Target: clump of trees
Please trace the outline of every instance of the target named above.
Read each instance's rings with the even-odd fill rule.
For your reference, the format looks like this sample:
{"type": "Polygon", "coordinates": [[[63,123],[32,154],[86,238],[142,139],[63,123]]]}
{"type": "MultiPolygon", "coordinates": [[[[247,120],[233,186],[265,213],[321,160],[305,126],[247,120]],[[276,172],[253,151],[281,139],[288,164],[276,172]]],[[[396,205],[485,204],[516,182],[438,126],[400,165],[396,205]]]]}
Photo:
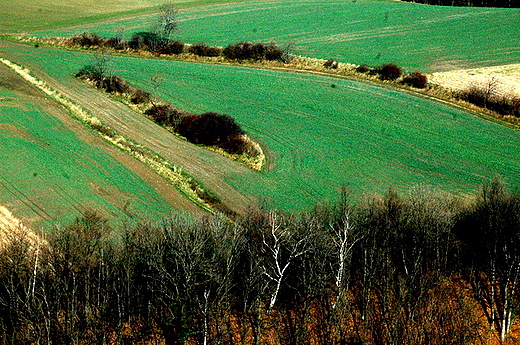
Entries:
{"type": "Polygon", "coordinates": [[[172,215],[159,222],[126,223],[115,235],[106,219],[94,212],[86,212],[71,224],[47,234],[45,241],[36,243],[23,236],[9,238],[0,249],[0,337],[4,343],[60,343],[93,344],[162,342],[168,344],[200,343],[255,344],[261,343],[282,344],[318,343],[323,344],[487,344],[486,329],[491,329],[503,340],[508,338],[517,310],[520,256],[520,195],[507,191],[499,181],[485,186],[474,201],[466,203],[425,189],[417,189],[404,198],[391,191],[382,197],[355,204],[344,193],[337,203],[317,206],[308,212],[290,215],[267,210],[253,210],[232,222],[219,214],[197,218],[172,215]]]}
{"type": "Polygon", "coordinates": [[[497,88],[498,84],[498,80],[495,78],[490,78],[487,82],[476,84],[470,84],[467,88],[457,92],[455,92],[455,97],[473,104],[496,112],[502,115],[506,115],[520,117],[520,96],[510,93],[499,93],[497,88]]]}
{"type": "Polygon", "coordinates": [[[414,73],[406,74],[400,81],[400,83],[406,85],[411,86],[417,88],[426,88],[428,83],[428,81],[427,76],[420,72],[412,72],[414,73]]]}
{"type": "MultiPolygon", "coordinates": [[[[214,112],[209,112],[199,115],[193,115],[184,117],[176,129],[178,133],[186,138],[191,142],[211,146],[219,146],[224,148],[229,147],[229,148],[236,147],[233,151],[243,151],[240,147],[244,142],[241,138],[244,132],[236,121],[231,116],[214,112]]],[[[238,152],[230,152],[233,153],[240,153],[238,152]]]]}
{"type": "Polygon", "coordinates": [[[406,74],[403,75],[402,69],[397,65],[393,63],[387,63],[374,68],[372,68],[364,64],[355,67],[356,72],[365,74],[366,73],[377,76],[379,79],[389,81],[395,81],[402,84],[417,88],[426,88],[428,85],[428,79],[426,75],[418,71],[406,74]]]}

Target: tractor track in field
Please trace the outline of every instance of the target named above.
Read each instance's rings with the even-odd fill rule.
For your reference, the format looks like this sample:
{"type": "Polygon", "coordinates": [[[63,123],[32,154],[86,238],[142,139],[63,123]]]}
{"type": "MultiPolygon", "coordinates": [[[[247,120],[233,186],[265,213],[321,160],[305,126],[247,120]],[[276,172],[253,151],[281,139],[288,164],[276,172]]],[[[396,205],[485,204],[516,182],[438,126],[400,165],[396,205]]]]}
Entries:
{"type": "MultiPolygon", "coordinates": [[[[48,85],[96,117],[105,125],[110,127],[123,137],[152,151],[175,166],[181,168],[183,172],[192,177],[206,189],[217,195],[225,207],[240,214],[244,214],[257,201],[253,198],[245,195],[234,188],[228,179],[235,175],[249,175],[254,178],[254,172],[242,164],[230,160],[220,155],[176,137],[168,131],[154,123],[142,115],[132,110],[125,105],[89,86],[78,81],[72,77],[67,81],[56,81],[37,65],[24,61],[23,65],[41,80],[45,81],[48,85]]],[[[16,62],[19,57],[15,56],[6,56],[16,62]]]]}

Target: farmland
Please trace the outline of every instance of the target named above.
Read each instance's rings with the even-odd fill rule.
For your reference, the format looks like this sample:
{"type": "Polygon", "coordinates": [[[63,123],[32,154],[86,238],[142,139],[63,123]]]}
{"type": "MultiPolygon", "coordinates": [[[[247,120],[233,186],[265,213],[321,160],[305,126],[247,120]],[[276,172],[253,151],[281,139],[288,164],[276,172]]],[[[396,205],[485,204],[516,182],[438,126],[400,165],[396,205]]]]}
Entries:
{"type": "MultiPolygon", "coordinates": [[[[379,86],[323,76],[225,66],[130,58],[113,58],[113,68],[117,73],[135,85],[151,91],[150,78],[158,76],[163,80],[159,96],[181,108],[196,112],[215,111],[229,114],[237,119],[249,133],[266,145],[271,152],[270,167],[265,171],[257,173],[244,169],[236,169],[233,162],[226,163],[227,173],[222,172],[226,182],[250,198],[256,198],[273,207],[292,211],[306,209],[320,200],[334,198],[344,184],[357,196],[367,193],[382,193],[391,187],[404,191],[417,183],[462,195],[473,193],[481,183],[499,174],[510,184],[519,185],[520,163],[517,158],[517,149],[520,144],[520,136],[518,132],[475,116],[462,110],[415,96],[379,86]]],[[[86,54],[27,47],[20,57],[25,64],[44,67],[51,78],[65,85],[78,83],[70,77],[77,68],[87,63],[92,57],[86,54]]],[[[195,168],[196,164],[185,161],[187,171],[196,177],[205,178],[195,168]]]]}
{"type": "MultiPolygon", "coordinates": [[[[343,184],[357,196],[385,192],[389,187],[404,191],[419,183],[462,196],[473,193],[481,183],[498,174],[512,185],[518,185],[520,167],[516,155],[520,139],[518,132],[486,120],[460,109],[378,85],[324,76],[226,66],[187,63],[140,58],[113,58],[111,70],[137,86],[152,92],[151,77],[159,77],[162,81],[157,95],[179,107],[193,112],[216,111],[232,115],[257,140],[261,142],[269,153],[269,165],[264,171],[254,172],[235,162],[181,140],[112,99],[82,84],[72,77],[78,69],[92,61],[90,54],[32,47],[5,42],[0,53],[27,67],[124,136],[149,148],[182,169],[219,197],[231,209],[242,211],[255,202],[290,211],[307,209],[318,201],[335,197],[343,184]]],[[[244,40],[260,42],[276,41],[281,45],[293,43],[292,52],[304,55],[372,65],[392,61],[408,70],[439,71],[512,63],[519,59],[516,18],[520,18],[519,9],[449,8],[383,1],[320,1],[181,2],[177,38],[187,42],[203,42],[222,46],[244,40]]],[[[146,3],[131,2],[124,9],[119,1],[105,14],[95,6],[76,18],[57,17],[48,30],[37,25],[11,24],[12,32],[32,31],[39,36],[71,35],[83,32],[95,32],[107,37],[123,30],[128,38],[132,32],[151,29],[157,19],[150,0],[146,3]]]]}
{"type": "MultiPolygon", "coordinates": [[[[520,20],[520,9],[442,7],[389,1],[329,1],[325,0],[309,1],[284,0],[280,1],[250,1],[241,3],[217,4],[181,9],[179,19],[180,29],[175,38],[191,43],[203,42],[224,46],[241,41],[266,42],[273,40],[282,46],[292,43],[292,51],[297,54],[327,59],[332,58],[344,62],[375,66],[392,61],[410,71],[436,72],[517,63],[520,58],[520,41],[517,24],[520,20]]],[[[151,29],[156,19],[155,13],[148,13],[141,16],[60,30],[50,30],[37,33],[42,36],[71,35],[85,32],[96,32],[108,37],[123,29],[126,34],[151,29]]]]}
{"type": "MultiPolygon", "coordinates": [[[[17,215],[34,225],[48,227],[70,221],[79,213],[89,209],[96,210],[114,220],[114,225],[134,216],[141,217],[145,215],[156,219],[176,209],[192,210],[189,203],[174,206],[174,202],[176,191],[165,183],[156,183],[146,176],[150,174],[147,169],[133,162],[115,150],[108,148],[81,125],[71,120],[64,110],[45,98],[36,89],[24,84],[15,74],[2,65],[0,69],[2,76],[0,80],[0,110],[1,118],[0,131],[2,138],[0,150],[3,164],[0,170],[0,197],[2,205],[15,210],[17,215]],[[163,197],[158,190],[172,194],[169,198],[163,197]],[[134,167],[134,171],[129,170],[124,164],[134,167]]],[[[176,198],[185,199],[179,194],[176,198]]]]}

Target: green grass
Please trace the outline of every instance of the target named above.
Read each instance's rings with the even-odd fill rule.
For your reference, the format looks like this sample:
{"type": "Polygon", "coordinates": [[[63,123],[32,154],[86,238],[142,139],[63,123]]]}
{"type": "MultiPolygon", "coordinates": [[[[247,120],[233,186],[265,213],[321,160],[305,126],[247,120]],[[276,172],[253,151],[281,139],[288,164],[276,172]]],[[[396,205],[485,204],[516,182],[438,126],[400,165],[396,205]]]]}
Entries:
{"type": "MultiPolygon", "coordinates": [[[[206,4],[181,10],[178,38],[187,42],[203,42],[222,46],[244,40],[258,42],[277,41],[281,46],[294,41],[294,52],[301,55],[323,58],[332,58],[345,62],[375,66],[389,62],[397,63],[408,71],[418,70],[428,72],[516,63],[520,60],[520,40],[519,35],[520,9],[442,7],[390,1],[359,0],[355,1],[306,0],[278,0],[274,1],[253,1],[241,3],[206,4]]],[[[124,26],[128,35],[135,31],[152,28],[155,18],[154,13],[129,19],[80,27],[67,30],[41,32],[40,35],[70,35],[84,31],[100,33],[108,37],[124,26]]]]}
{"type": "MultiPolygon", "coordinates": [[[[132,17],[152,11],[156,12],[158,7],[169,2],[162,0],[75,0],[71,1],[67,0],[3,0],[0,10],[0,33],[15,33],[39,30],[52,30],[61,27],[69,27],[118,18],[132,17]]],[[[173,2],[180,8],[226,2],[221,0],[177,0],[173,2]]]]}
{"type": "MultiPolygon", "coordinates": [[[[318,201],[336,196],[344,184],[358,196],[364,193],[384,193],[389,187],[404,191],[417,184],[423,184],[461,195],[475,192],[482,183],[498,174],[513,186],[520,186],[519,132],[480,118],[459,109],[387,88],[346,80],[327,77],[266,70],[255,70],[229,66],[205,65],[131,58],[114,58],[114,71],[136,85],[150,90],[150,78],[156,76],[163,78],[161,96],[178,106],[195,112],[212,111],[226,113],[236,118],[248,132],[266,144],[273,153],[273,167],[269,171],[228,177],[236,188],[265,201],[268,205],[287,210],[306,209],[318,201]]],[[[50,76],[59,80],[70,79],[72,74],[90,59],[86,54],[29,48],[23,57],[45,66],[50,76]]]]}
{"type": "Polygon", "coordinates": [[[85,210],[90,209],[97,210],[114,221],[113,226],[128,218],[130,214],[152,218],[158,218],[169,213],[171,209],[161,195],[139,177],[101,149],[87,144],[80,139],[61,122],[37,105],[11,91],[0,89],[0,99],[4,100],[0,105],[0,134],[2,138],[0,142],[0,155],[2,162],[0,169],[0,203],[14,211],[17,216],[36,221],[35,225],[47,227],[68,222],[85,210]]]}

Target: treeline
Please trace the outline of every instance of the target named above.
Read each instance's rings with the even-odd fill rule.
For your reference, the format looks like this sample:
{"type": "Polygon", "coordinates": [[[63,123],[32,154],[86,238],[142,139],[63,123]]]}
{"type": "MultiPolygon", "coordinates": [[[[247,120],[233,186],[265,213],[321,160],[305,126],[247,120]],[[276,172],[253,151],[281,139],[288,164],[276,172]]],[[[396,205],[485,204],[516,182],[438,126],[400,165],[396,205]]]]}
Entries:
{"type": "Polygon", "coordinates": [[[267,44],[261,43],[241,42],[229,45],[224,48],[216,46],[210,46],[202,42],[195,44],[186,44],[182,41],[172,40],[166,38],[154,32],[136,32],[129,41],[120,36],[105,39],[94,33],[83,33],[68,40],[68,44],[72,46],[80,46],[86,48],[97,48],[106,47],[118,50],[123,50],[146,51],[154,54],[165,55],[178,55],[184,53],[188,53],[204,57],[222,57],[229,60],[236,61],[242,61],[246,60],[257,61],[274,61],[289,62],[291,58],[288,52],[279,47],[273,41],[267,44]]]}
{"type": "Polygon", "coordinates": [[[520,3],[515,0],[403,0],[408,2],[419,3],[431,5],[452,6],[459,6],[482,7],[490,7],[513,8],[520,8],[520,3]]]}
{"type": "Polygon", "coordinates": [[[517,310],[520,261],[520,195],[508,192],[498,181],[485,186],[474,202],[467,203],[419,189],[404,198],[392,193],[354,206],[345,194],[335,205],[316,207],[311,211],[296,215],[255,210],[234,222],[218,215],[194,219],[174,214],[158,223],[128,224],[115,234],[105,219],[92,212],[87,212],[70,225],[50,233],[38,243],[23,236],[13,236],[0,250],[0,335],[4,344],[133,344],[137,343],[200,344],[488,344],[489,331],[507,340],[517,310]]]}

